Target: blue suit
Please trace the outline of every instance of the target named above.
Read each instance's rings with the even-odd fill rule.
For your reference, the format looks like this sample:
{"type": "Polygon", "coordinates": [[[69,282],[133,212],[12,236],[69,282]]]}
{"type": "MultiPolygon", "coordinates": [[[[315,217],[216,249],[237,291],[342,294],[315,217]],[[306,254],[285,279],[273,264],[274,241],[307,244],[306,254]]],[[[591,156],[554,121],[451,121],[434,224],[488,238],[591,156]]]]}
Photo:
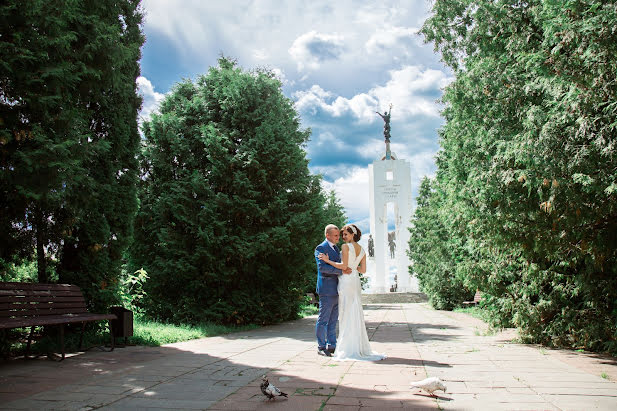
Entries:
{"type": "Polygon", "coordinates": [[[323,261],[318,259],[320,253],[328,254],[330,261],[341,262],[340,251],[335,251],[326,240],[315,248],[315,257],[317,265],[317,282],[316,291],[319,296],[319,313],[316,325],[316,335],[318,344],[318,348],[325,348],[329,346],[333,348],[336,346],[336,326],[338,319],[338,276],[342,274],[341,270],[334,267],[323,261]]]}

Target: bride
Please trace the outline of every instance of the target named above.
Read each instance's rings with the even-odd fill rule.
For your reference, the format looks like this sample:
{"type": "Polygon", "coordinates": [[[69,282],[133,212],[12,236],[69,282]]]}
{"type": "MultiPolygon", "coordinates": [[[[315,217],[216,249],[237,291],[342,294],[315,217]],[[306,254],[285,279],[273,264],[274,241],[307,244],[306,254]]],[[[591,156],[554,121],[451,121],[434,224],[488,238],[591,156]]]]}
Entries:
{"type": "Polygon", "coordinates": [[[339,306],[339,339],[334,356],[334,360],[354,360],[375,361],[384,359],[387,355],[372,352],[366,330],[361,299],[361,284],[358,272],[366,273],[366,255],[364,249],[356,242],[360,240],[361,234],[359,228],[352,224],[348,224],[341,229],[343,239],[345,243],[342,247],[342,263],[337,263],[330,261],[327,254],[320,254],[319,258],[330,265],[343,270],[349,266],[353,271],[349,274],[342,274],[339,278],[338,286],[339,306]]]}

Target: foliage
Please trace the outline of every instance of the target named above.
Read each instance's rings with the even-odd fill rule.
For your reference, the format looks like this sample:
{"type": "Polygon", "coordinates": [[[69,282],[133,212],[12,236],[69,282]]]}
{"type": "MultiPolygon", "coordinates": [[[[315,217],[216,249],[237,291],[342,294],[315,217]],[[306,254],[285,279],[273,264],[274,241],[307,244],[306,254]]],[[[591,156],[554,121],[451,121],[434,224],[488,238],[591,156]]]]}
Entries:
{"type": "Polygon", "coordinates": [[[150,277],[145,286],[146,296],[142,306],[147,314],[155,318],[177,322],[197,323],[205,320],[228,324],[269,323],[295,318],[308,285],[315,282],[313,251],[322,238],[326,219],[335,218],[339,210],[332,196],[326,198],[320,188],[320,178],[309,173],[304,146],[309,136],[309,130],[301,130],[298,116],[291,101],[282,95],[280,82],[267,70],[245,71],[223,56],[217,65],[195,81],[186,80],[176,85],[162,103],[159,114],[155,114],[143,124],[144,144],[141,160],[143,173],[140,190],[140,208],[136,222],[136,240],[131,251],[131,269],[144,268],[150,277]]]}
{"type": "Polygon", "coordinates": [[[34,260],[27,260],[20,264],[11,263],[5,264],[0,263],[0,281],[5,282],[35,282],[37,278],[37,262],[34,260]]]}
{"type": "Polygon", "coordinates": [[[6,263],[19,265],[36,253],[39,282],[52,281],[48,274],[57,271],[60,281],[80,285],[93,311],[105,310],[114,297],[106,288],[115,282],[120,272],[121,256],[132,236],[132,221],[137,207],[136,188],[138,165],[136,158],[139,142],[136,116],[142,100],[136,95],[136,79],[139,74],[140,48],[144,40],[140,30],[141,18],[138,0],[125,0],[111,3],[95,1],[30,1],[26,7],[19,0],[4,1],[0,7],[0,123],[0,229],[3,234],[0,240],[0,259],[6,263]]]}
{"type": "Polygon", "coordinates": [[[305,303],[300,306],[299,315],[300,319],[301,318],[318,314],[319,310],[319,308],[313,304],[311,304],[305,303]]]}
{"type": "Polygon", "coordinates": [[[513,323],[526,341],[617,352],[617,122],[617,80],[616,3],[596,0],[528,1],[453,0],[435,2],[432,15],[421,29],[455,73],[457,79],[448,86],[444,95],[446,124],[440,131],[442,150],[439,155],[438,187],[444,194],[439,223],[448,227],[447,234],[456,237],[466,252],[455,259],[450,266],[471,289],[478,288],[485,293],[485,305],[496,323],[513,323]]]}
{"type": "Polygon", "coordinates": [[[149,277],[146,271],[142,267],[131,274],[131,273],[126,272],[126,268],[123,268],[122,273],[117,284],[117,289],[115,293],[119,298],[121,306],[134,312],[135,313],[141,313],[145,295],[144,286],[149,277]]]}
{"type": "Polygon", "coordinates": [[[409,255],[414,264],[409,267],[410,275],[416,274],[422,291],[429,297],[429,303],[437,309],[444,309],[451,310],[474,293],[465,287],[461,278],[456,275],[456,259],[463,253],[460,238],[452,234],[449,225],[451,215],[444,206],[444,193],[440,191],[431,189],[431,181],[426,177],[422,180],[417,199],[417,207],[410,230],[409,255]]]}
{"type": "Polygon", "coordinates": [[[347,224],[347,218],[344,209],[336,195],[335,190],[331,190],[325,194],[326,198],[324,206],[324,211],[322,217],[323,222],[322,235],[323,237],[323,228],[329,224],[333,224],[340,228],[347,224]]]}

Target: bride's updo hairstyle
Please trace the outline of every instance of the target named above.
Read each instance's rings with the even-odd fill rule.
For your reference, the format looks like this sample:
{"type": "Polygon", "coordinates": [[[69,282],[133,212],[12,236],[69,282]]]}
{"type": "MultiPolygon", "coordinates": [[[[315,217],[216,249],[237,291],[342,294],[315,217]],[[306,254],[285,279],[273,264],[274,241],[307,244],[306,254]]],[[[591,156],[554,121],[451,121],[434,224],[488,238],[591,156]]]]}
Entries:
{"type": "Polygon", "coordinates": [[[354,242],[358,242],[360,240],[361,236],[361,231],[358,227],[353,224],[349,224],[344,226],[341,230],[342,231],[346,231],[354,236],[353,237],[354,242]]]}

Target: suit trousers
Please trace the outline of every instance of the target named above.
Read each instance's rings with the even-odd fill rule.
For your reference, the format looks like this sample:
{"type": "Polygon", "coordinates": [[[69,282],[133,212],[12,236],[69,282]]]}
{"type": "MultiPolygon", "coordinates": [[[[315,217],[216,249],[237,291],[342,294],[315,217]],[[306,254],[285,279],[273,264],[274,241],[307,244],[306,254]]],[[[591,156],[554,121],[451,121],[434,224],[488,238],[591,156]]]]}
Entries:
{"type": "Polygon", "coordinates": [[[319,297],[319,313],[316,325],[316,335],[318,344],[318,348],[325,348],[328,346],[334,348],[336,347],[336,326],[338,319],[339,310],[338,309],[338,295],[331,296],[321,295],[319,297]]]}

